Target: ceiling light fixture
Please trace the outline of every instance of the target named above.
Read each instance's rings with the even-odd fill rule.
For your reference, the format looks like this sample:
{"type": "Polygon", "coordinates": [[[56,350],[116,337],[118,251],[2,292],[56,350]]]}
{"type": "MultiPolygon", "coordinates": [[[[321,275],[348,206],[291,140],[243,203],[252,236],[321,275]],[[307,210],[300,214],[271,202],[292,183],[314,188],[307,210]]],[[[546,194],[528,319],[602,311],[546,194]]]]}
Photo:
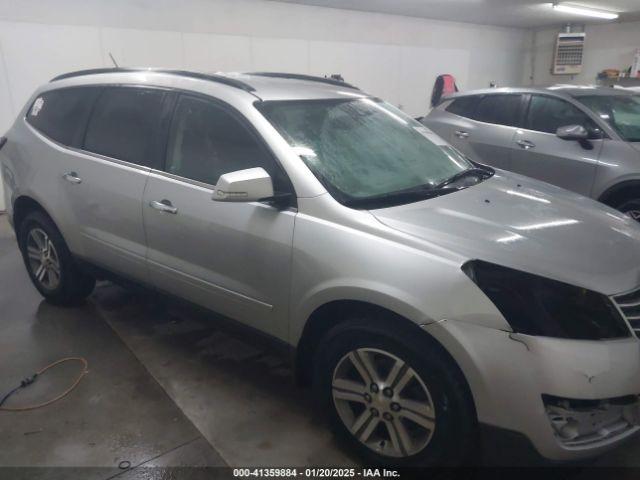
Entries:
{"type": "Polygon", "coordinates": [[[616,13],[588,8],[589,7],[578,6],[562,3],[557,4],[552,4],[552,7],[556,10],[561,12],[585,16],[611,20],[616,19],[620,16],[616,13]]]}

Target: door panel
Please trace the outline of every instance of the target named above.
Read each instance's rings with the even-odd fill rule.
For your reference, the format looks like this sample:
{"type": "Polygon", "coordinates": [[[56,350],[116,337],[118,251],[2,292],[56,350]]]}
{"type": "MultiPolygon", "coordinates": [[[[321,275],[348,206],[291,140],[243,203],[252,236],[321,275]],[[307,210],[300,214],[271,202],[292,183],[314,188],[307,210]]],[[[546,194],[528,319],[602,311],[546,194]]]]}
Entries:
{"type": "Polygon", "coordinates": [[[503,169],[510,169],[510,151],[516,128],[520,120],[520,115],[523,99],[522,94],[509,94],[497,94],[475,95],[455,99],[444,111],[428,117],[426,124],[433,123],[436,131],[441,131],[446,134],[445,138],[455,147],[473,160],[503,169]],[[440,128],[439,123],[447,126],[440,128]]]}
{"type": "Polygon", "coordinates": [[[295,212],[283,211],[261,203],[229,203],[212,201],[213,186],[222,174],[260,166],[270,174],[275,191],[285,192],[288,180],[260,139],[239,113],[215,100],[184,94],[178,99],[169,134],[164,172],[152,171],[144,194],[143,207],[148,249],[147,257],[151,279],[158,288],[178,295],[271,334],[286,340],[291,257],[295,212]]]}
{"type": "Polygon", "coordinates": [[[512,171],[556,185],[583,195],[590,196],[597,168],[603,140],[590,140],[594,149],[586,150],[578,141],[565,141],[552,134],[525,130],[518,130],[514,140],[511,167],[512,171]]]}
{"type": "Polygon", "coordinates": [[[292,242],[295,214],[291,211],[281,211],[262,203],[226,203],[212,201],[213,189],[173,178],[161,173],[151,172],[144,196],[144,218],[149,247],[147,256],[151,280],[157,287],[284,339],[287,333],[286,328],[292,242]],[[150,205],[154,200],[175,207],[175,213],[159,210],[150,205]]]}
{"type": "MultiPolygon", "coordinates": [[[[460,149],[473,160],[502,169],[510,169],[510,165],[511,145],[517,128],[507,126],[487,124],[475,121],[470,121],[470,125],[466,128],[459,129],[460,131],[469,134],[465,137],[457,139],[456,145],[461,145],[460,149]]],[[[451,140],[456,137],[455,131],[451,140]]]]}
{"type": "Polygon", "coordinates": [[[145,282],[147,278],[145,261],[146,245],[142,217],[142,196],[149,171],[148,169],[78,153],[67,156],[64,171],[60,171],[60,181],[63,189],[75,214],[76,228],[80,231],[83,255],[89,260],[123,275],[145,282]],[[67,174],[76,174],[66,178],[62,176],[67,174]]]}
{"type": "Polygon", "coordinates": [[[75,160],[61,175],[70,196],[82,236],[83,250],[88,259],[118,273],[146,283],[148,279],[146,264],[146,242],[142,214],[142,197],[150,168],[161,163],[169,111],[174,94],[162,89],[132,87],[110,86],[103,88],[93,107],[85,132],[82,149],[93,154],[77,153],[75,160]]]}
{"type": "Polygon", "coordinates": [[[586,114],[570,103],[560,98],[542,95],[532,95],[525,122],[526,128],[518,129],[512,145],[511,170],[567,189],[590,197],[603,143],[602,139],[596,139],[585,142],[562,140],[554,134],[558,127],[575,124],[581,125],[591,132],[597,132],[597,126],[586,114]]]}

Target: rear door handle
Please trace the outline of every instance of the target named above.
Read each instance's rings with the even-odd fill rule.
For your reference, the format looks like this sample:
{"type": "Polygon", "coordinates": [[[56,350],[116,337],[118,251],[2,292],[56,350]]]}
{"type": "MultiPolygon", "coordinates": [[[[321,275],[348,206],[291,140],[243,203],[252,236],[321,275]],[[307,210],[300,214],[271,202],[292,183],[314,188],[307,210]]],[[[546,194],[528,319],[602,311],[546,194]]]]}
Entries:
{"type": "Polygon", "coordinates": [[[528,150],[534,148],[535,148],[535,144],[530,141],[526,140],[518,140],[516,143],[522,148],[526,150],[528,150]]]}
{"type": "Polygon", "coordinates": [[[457,137],[462,139],[467,138],[470,136],[469,132],[458,130],[459,131],[455,131],[456,138],[457,137]]]}
{"type": "Polygon", "coordinates": [[[68,172],[63,175],[63,179],[67,180],[69,182],[74,184],[78,184],[82,183],[82,179],[78,176],[76,172],[68,172]]]}
{"type": "Polygon", "coordinates": [[[177,214],[178,209],[172,205],[170,201],[165,199],[161,201],[152,201],[149,203],[150,207],[160,211],[172,214],[177,214]]]}

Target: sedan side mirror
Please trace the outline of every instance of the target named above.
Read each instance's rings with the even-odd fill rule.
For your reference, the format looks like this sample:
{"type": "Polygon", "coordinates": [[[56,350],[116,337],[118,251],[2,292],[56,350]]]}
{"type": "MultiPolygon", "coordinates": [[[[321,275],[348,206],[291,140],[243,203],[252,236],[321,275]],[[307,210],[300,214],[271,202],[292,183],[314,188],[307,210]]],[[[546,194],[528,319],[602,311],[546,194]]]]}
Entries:
{"type": "Polygon", "coordinates": [[[274,192],[271,178],[267,172],[261,167],[257,167],[228,173],[221,175],[215,187],[212,198],[214,201],[229,202],[253,202],[268,199],[274,197],[274,192]]]}
{"type": "Polygon", "coordinates": [[[580,125],[568,125],[557,128],[556,135],[560,138],[564,140],[575,140],[577,141],[586,140],[589,138],[589,134],[588,130],[584,127],[580,125]]]}

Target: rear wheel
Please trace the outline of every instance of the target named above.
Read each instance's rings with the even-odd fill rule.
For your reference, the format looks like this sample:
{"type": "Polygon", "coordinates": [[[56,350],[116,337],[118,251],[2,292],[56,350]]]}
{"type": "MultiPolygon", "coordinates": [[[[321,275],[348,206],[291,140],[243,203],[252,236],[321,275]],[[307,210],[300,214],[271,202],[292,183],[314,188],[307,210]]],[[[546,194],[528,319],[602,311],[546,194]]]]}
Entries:
{"type": "Polygon", "coordinates": [[[343,438],[368,461],[380,465],[407,466],[433,466],[462,464],[472,459],[472,446],[477,438],[477,424],[474,408],[461,372],[439,345],[424,335],[420,340],[376,327],[376,322],[355,321],[337,327],[330,332],[318,348],[314,377],[316,392],[337,434],[343,438]]]}
{"type": "Polygon", "coordinates": [[[78,303],[88,296],[93,291],[95,284],[95,279],[81,271],[77,266],[62,236],[53,222],[46,214],[36,211],[27,215],[20,225],[18,231],[19,245],[27,271],[34,285],[43,296],[51,303],[59,305],[73,305],[78,303]]]}

